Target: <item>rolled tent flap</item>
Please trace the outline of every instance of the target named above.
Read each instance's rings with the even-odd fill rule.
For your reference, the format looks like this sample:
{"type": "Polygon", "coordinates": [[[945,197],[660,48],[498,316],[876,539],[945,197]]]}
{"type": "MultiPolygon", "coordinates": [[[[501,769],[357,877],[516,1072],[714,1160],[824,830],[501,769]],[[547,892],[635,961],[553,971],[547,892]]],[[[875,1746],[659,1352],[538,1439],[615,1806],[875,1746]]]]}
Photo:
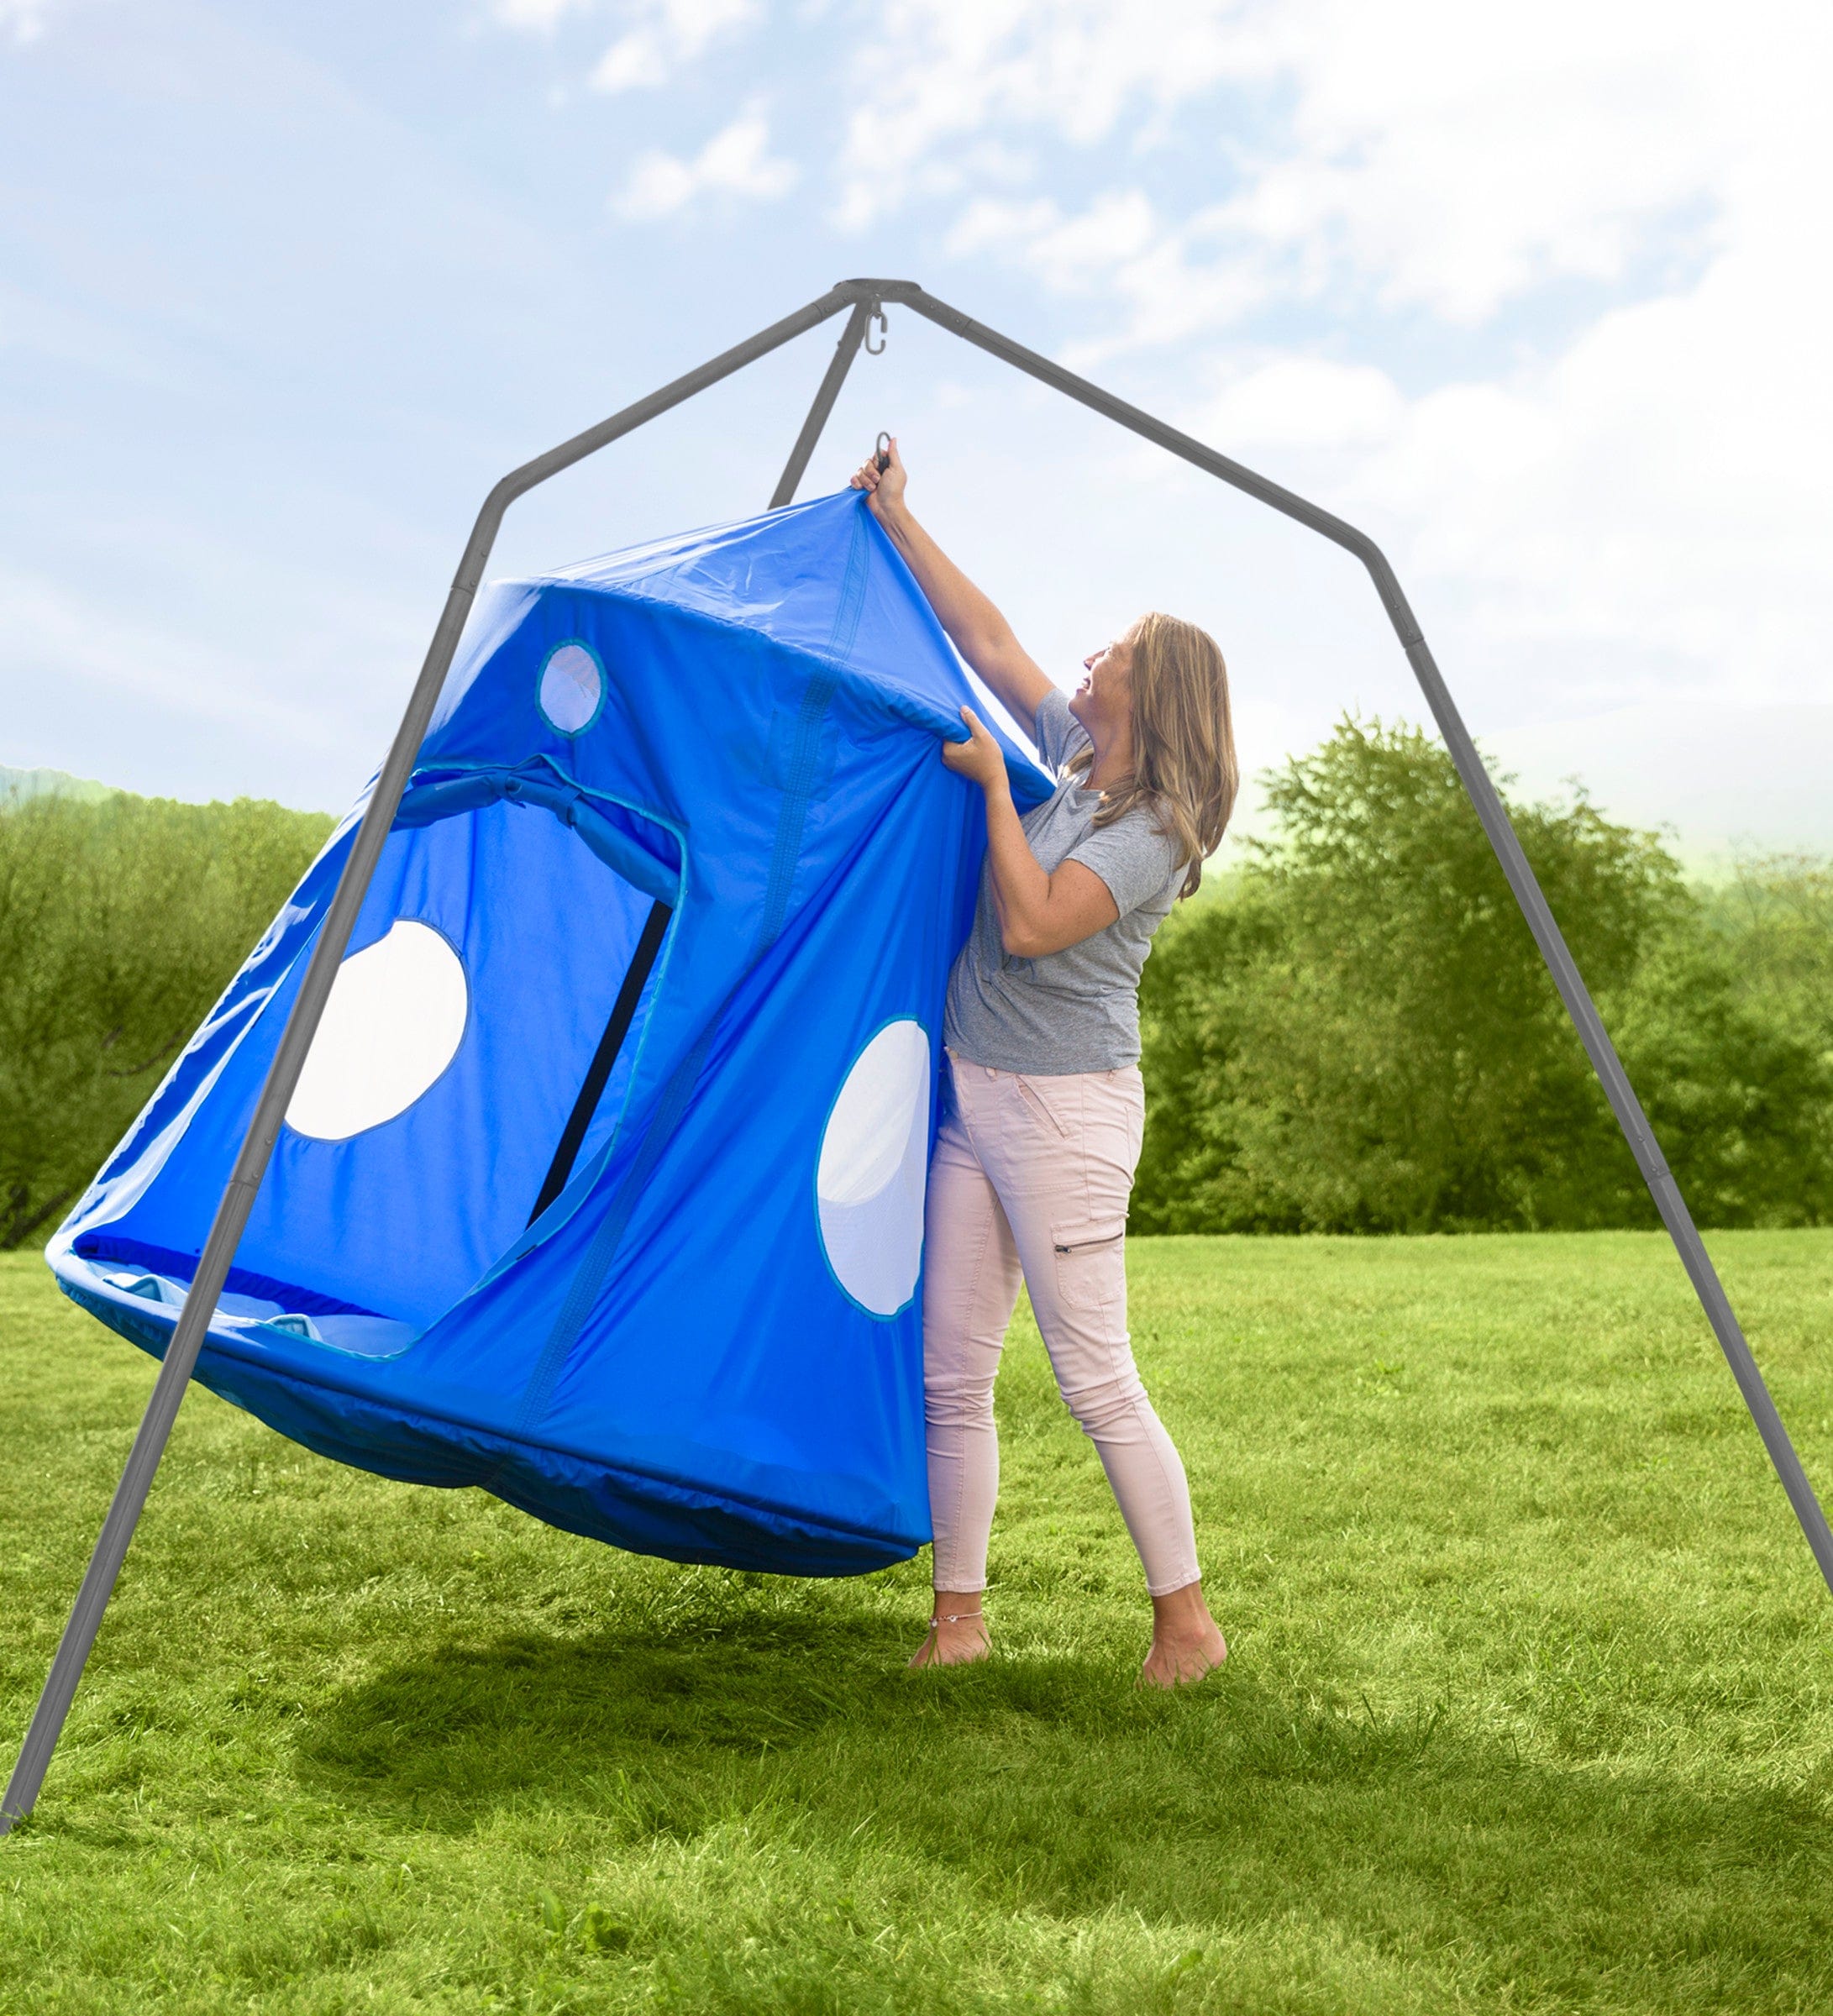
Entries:
{"type": "Polygon", "coordinates": [[[678,853],[664,833],[659,848],[640,832],[638,822],[614,804],[596,805],[575,785],[549,770],[544,760],[531,772],[472,770],[447,778],[428,777],[405,792],[392,827],[396,832],[427,826],[454,814],[501,802],[546,809],[576,833],[595,855],[633,886],[672,908],[679,900],[680,871],[678,853]]]}
{"type": "MultiPolygon", "coordinates": [[[[397,1478],[483,1487],[561,1527],[670,1558],[819,1575],[860,1572],[906,1557],[929,1536],[921,1406],[920,1237],[946,972],[968,928],[984,841],[979,794],[936,759],[974,692],[911,577],[857,496],[847,493],[489,591],[480,604],[375,876],[197,1368],[211,1389],[321,1453],[397,1478]]],[[[49,1248],[60,1284],[101,1320],[157,1355],[165,1346],[355,827],[344,823],[49,1248]]],[[[1048,784],[1008,746],[1020,802],[1036,802],[1048,784]]]]}

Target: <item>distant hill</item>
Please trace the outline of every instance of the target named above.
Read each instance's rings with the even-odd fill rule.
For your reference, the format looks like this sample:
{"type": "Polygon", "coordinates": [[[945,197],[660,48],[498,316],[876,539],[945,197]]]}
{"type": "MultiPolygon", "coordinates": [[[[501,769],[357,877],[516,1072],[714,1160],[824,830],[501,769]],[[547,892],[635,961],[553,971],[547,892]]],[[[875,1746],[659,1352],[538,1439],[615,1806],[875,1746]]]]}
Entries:
{"type": "Polygon", "coordinates": [[[81,779],[55,769],[43,768],[23,769],[0,765],[0,807],[34,797],[47,795],[62,795],[86,801],[100,801],[113,795],[110,788],[93,780],[81,779]]]}

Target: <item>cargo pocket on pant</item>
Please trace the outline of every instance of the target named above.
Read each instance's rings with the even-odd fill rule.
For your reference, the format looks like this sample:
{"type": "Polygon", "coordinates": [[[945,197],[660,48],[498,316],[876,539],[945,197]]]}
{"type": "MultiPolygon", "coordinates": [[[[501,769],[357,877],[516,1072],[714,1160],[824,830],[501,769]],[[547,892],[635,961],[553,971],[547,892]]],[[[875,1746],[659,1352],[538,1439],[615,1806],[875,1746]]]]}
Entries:
{"type": "Polygon", "coordinates": [[[1115,1298],[1116,1288],[1123,1287],[1125,1218],[1121,1217],[1053,1230],[1058,1299],[1064,1307],[1082,1310],[1096,1310],[1115,1298]]]}

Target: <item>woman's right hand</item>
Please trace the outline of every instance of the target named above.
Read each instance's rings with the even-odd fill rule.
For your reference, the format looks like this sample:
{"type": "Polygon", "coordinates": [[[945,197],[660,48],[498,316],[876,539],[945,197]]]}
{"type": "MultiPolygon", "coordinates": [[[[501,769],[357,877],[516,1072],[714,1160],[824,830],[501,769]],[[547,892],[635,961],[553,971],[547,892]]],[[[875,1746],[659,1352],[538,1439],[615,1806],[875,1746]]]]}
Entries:
{"type": "Polygon", "coordinates": [[[908,510],[905,500],[906,474],[894,438],[890,444],[887,468],[879,470],[875,455],[863,464],[851,480],[853,488],[865,491],[869,507],[912,573],[920,589],[956,648],[1017,721],[1032,725],[1052,683],[1023,650],[998,608],[945,556],[908,510]]]}
{"type": "Polygon", "coordinates": [[[868,458],[851,479],[851,486],[865,491],[873,513],[882,519],[901,509],[904,502],[907,474],[898,451],[895,436],[890,440],[889,465],[882,472],[878,469],[876,454],[868,458]]]}

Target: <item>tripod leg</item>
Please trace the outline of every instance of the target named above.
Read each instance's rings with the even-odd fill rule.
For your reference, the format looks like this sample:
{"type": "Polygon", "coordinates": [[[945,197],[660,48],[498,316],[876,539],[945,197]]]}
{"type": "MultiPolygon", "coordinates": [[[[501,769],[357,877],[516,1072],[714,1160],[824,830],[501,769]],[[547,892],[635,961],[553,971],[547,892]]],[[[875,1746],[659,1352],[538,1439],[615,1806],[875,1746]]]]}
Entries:
{"type": "Polygon", "coordinates": [[[769,509],[776,510],[791,502],[864,335],[874,304],[859,302],[849,317],[769,502],[769,509]]]}

